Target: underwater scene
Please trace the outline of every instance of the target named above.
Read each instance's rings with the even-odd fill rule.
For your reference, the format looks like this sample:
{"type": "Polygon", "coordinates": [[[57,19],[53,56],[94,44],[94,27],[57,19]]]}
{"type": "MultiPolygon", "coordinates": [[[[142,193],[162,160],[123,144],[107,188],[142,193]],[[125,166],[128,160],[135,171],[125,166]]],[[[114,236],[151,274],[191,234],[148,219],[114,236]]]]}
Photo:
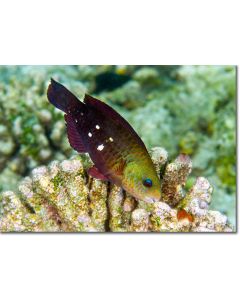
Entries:
{"type": "Polygon", "coordinates": [[[237,70],[235,66],[189,66],[76,65],[72,66],[0,66],[0,232],[236,232],[236,95],[237,91],[236,76],[237,70]]]}

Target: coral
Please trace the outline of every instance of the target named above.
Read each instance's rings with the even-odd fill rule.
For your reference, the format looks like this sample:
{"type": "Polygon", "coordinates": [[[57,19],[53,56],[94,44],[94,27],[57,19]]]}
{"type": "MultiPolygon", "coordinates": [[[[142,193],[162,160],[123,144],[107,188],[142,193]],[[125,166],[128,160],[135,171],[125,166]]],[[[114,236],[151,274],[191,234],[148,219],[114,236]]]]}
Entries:
{"type": "MultiPolygon", "coordinates": [[[[29,173],[33,168],[42,164],[47,163],[54,159],[63,159],[72,155],[73,151],[70,146],[66,137],[64,121],[61,113],[50,106],[46,98],[46,89],[51,76],[64,79],[69,78],[76,78],[77,68],[73,67],[68,68],[60,67],[37,67],[25,66],[23,67],[1,67],[0,72],[0,151],[0,190],[6,190],[9,186],[6,182],[4,174],[12,174],[16,179],[29,173]]],[[[77,91],[80,96],[84,94],[86,88],[82,82],[73,81],[70,85],[77,91]]]]}
{"type": "Polygon", "coordinates": [[[69,160],[53,161],[48,167],[44,166],[35,168],[30,177],[26,177],[19,185],[19,194],[9,191],[0,194],[0,231],[5,232],[47,232],[89,232],[93,231],[102,232],[106,231],[119,232],[187,232],[191,231],[198,232],[222,232],[233,231],[226,216],[217,211],[208,210],[213,190],[207,179],[199,177],[189,191],[183,189],[191,169],[191,161],[187,155],[179,155],[174,162],[168,164],[166,150],[156,147],[150,151],[157,172],[161,171],[163,195],[163,201],[150,204],[137,200],[118,187],[109,183],[95,179],[87,175],[86,169],[91,163],[87,155],[76,156],[69,160]]]}
{"type": "Polygon", "coordinates": [[[191,173],[192,169],[192,163],[190,159],[187,155],[182,154],[177,157],[175,161],[167,165],[164,176],[162,184],[162,200],[167,203],[171,205],[175,205],[179,203],[179,202],[183,197],[183,188],[181,188],[185,185],[188,175],[191,173]]]}
{"type": "Polygon", "coordinates": [[[0,191],[8,189],[9,185],[6,182],[4,174],[12,174],[12,177],[16,178],[27,175],[32,169],[44,163],[45,164],[55,159],[61,160],[65,158],[69,158],[74,152],[71,148],[67,140],[63,114],[48,103],[46,95],[46,90],[51,77],[65,83],[81,99],[87,90],[91,94],[95,89],[95,80],[98,75],[106,72],[115,70],[116,66],[1,66],[0,69],[0,191]]]}
{"type": "Polygon", "coordinates": [[[215,190],[210,208],[220,211],[228,216],[233,224],[235,222],[236,206],[236,126],[235,118],[236,108],[236,66],[131,66],[125,65],[113,66],[103,65],[100,66],[0,66],[0,191],[12,190],[16,191],[19,180],[25,176],[29,175],[32,169],[40,165],[49,163],[53,160],[62,160],[70,158],[75,152],[71,148],[67,140],[63,114],[47,103],[46,92],[47,86],[51,77],[63,83],[80,98],[87,92],[105,101],[126,118],[135,129],[149,149],[159,145],[167,149],[170,157],[176,157],[179,152],[191,155],[194,164],[192,176],[185,184],[191,187],[190,181],[195,176],[205,176],[213,183],[215,190]],[[119,76],[119,84],[122,76],[126,76],[130,79],[113,89],[111,87],[100,90],[97,78],[111,73],[119,76]]]}
{"type": "MultiPolygon", "coordinates": [[[[124,115],[134,127],[149,148],[161,144],[164,148],[168,149],[170,157],[174,157],[179,152],[191,155],[194,164],[193,175],[198,176],[206,176],[212,179],[217,185],[217,191],[222,194],[219,198],[215,192],[213,198],[212,207],[228,214],[232,222],[235,222],[236,206],[236,126],[235,118],[236,110],[236,67],[232,66],[183,66],[173,71],[175,76],[167,87],[163,89],[160,84],[156,85],[144,95],[146,102],[145,106],[140,106],[135,110],[124,115]]],[[[136,72],[141,74],[140,69],[136,72]]]]}
{"type": "Polygon", "coordinates": [[[111,105],[116,105],[115,107],[119,106],[129,110],[132,110],[140,106],[143,106],[146,100],[143,93],[141,93],[141,86],[138,82],[131,80],[132,81],[128,81],[125,85],[120,88],[115,89],[114,91],[108,92],[102,92],[101,94],[101,98],[106,100],[106,101],[111,103],[111,105]]]}

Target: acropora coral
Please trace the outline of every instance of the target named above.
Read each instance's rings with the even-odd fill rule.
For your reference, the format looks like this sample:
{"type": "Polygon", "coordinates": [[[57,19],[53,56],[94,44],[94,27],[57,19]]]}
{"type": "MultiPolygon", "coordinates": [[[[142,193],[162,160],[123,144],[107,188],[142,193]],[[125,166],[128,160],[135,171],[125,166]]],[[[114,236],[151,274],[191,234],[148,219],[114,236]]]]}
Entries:
{"type": "Polygon", "coordinates": [[[163,196],[161,202],[149,203],[138,201],[129,195],[121,188],[106,182],[88,176],[86,170],[91,164],[87,155],[79,155],[68,160],[58,161],[53,161],[48,167],[42,166],[33,169],[31,176],[25,178],[19,185],[19,194],[11,191],[6,191],[0,194],[0,231],[5,232],[103,232],[107,231],[116,232],[218,232],[231,232],[233,229],[226,216],[217,211],[209,210],[213,188],[205,177],[198,177],[193,185],[187,192],[184,187],[188,176],[191,171],[192,163],[189,157],[181,154],[172,162],[167,162],[168,157],[165,149],[156,147],[150,151],[157,172],[161,171],[163,196]]]}

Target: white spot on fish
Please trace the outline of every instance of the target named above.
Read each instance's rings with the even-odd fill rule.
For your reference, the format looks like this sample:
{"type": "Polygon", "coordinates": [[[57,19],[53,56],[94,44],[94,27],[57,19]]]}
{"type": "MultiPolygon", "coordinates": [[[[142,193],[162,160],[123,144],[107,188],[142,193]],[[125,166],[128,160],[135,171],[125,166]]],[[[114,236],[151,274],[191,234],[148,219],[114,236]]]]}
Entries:
{"type": "Polygon", "coordinates": [[[90,131],[88,134],[89,137],[92,137],[92,133],[90,131]]]}
{"type": "Polygon", "coordinates": [[[104,149],[104,145],[102,144],[98,146],[97,149],[97,150],[102,151],[104,149]]]}
{"type": "Polygon", "coordinates": [[[84,115],[81,111],[80,115],[83,116],[84,115]]]}
{"type": "Polygon", "coordinates": [[[113,142],[113,138],[111,137],[109,138],[110,142],[113,142]]]}
{"type": "Polygon", "coordinates": [[[78,123],[78,121],[79,120],[75,119],[76,123],[78,123]]]}
{"type": "Polygon", "coordinates": [[[96,129],[98,129],[99,131],[100,127],[99,125],[98,125],[96,125],[96,129]]]}

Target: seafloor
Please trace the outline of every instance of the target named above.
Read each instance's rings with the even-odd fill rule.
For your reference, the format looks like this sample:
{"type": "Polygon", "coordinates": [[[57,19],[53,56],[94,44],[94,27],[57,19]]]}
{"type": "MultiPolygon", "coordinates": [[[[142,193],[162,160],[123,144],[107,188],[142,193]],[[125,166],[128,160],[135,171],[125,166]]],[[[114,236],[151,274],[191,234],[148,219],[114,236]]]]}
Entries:
{"type": "Polygon", "coordinates": [[[193,171],[186,184],[188,190],[193,184],[194,178],[200,176],[206,177],[214,188],[211,208],[227,215],[231,223],[235,226],[236,204],[236,76],[236,68],[232,66],[1,66],[0,71],[0,191],[17,191],[20,180],[29,174],[32,169],[40,165],[45,165],[54,160],[63,160],[71,157],[75,152],[69,146],[66,135],[64,121],[62,114],[47,102],[46,91],[51,76],[65,85],[81,99],[86,92],[106,102],[123,115],[137,131],[149,149],[156,146],[161,146],[167,150],[171,161],[180,153],[188,154],[193,159],[193,171]]]}

